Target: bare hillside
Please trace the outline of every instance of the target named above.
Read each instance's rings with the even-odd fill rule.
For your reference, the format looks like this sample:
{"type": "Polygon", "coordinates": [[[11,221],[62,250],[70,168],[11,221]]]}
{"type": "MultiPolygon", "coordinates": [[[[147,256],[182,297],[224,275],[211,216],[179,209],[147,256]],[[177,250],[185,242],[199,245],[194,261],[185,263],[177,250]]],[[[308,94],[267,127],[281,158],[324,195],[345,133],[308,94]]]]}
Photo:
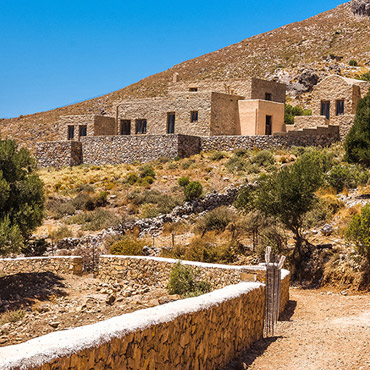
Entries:
{"type": "MultiPolygon", "coordinates": [[[[66,114],[99,113],[104,109],[107,113],[115,100],[128,97],[148,97],[164,94],[174,72],[178,72],[183,80],[214,78],[214,79],[237,78],[253,76],[279,80],[297,87],[293,96],[304,96],[305,77],[308,73],[314,73],[320,78],[333,73],[354,77],[366,71],[370,63],[370,0],[355,0],[301,22],[293,23],[263,34],[252,37],[219,50],[179,64],[166,71],[151,76],[125,88],[101,97],[53,110],[15,118],[0,120],[1,137],[9,136],[30,147],[38,140],[52,140],[55,136],[59,116],[66,114]],[[355,58],[359,63],[359,67],[348,67],[348,61],[355,58]]],[[[305,104],[310,101],[306,95],[305,104]]]]}

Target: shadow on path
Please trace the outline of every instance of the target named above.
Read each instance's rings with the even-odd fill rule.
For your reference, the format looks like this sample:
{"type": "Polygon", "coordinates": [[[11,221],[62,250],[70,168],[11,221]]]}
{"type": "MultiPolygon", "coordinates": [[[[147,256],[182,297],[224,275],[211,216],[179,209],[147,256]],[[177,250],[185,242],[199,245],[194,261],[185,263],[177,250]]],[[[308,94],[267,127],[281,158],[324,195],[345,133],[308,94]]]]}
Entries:
{"type": "Polygon", "coordinates": [[[51,295],[60,296],[66,295],[66,293],[62,290],[65,286],[63,282],[63,278],[51,272],[43,272],[41,273],[21,273],[0,277],[0,313],[10,310],[16,310],[22,307],[29,306],[36,300],[47,300],[51,295]]]}
{"type": "Polygon", "coordinates": [[[293,300],[289,300],[283,313],[280,315],[279,320],[280,321],[291,321],[291,318],[293,315],[297,306],[297,301],[293,300]]]}
{"type": "Polygon", "coordinates": [[[262,355],[272,343],[278,339],[283,337],[280,336],[276,336],[272,337],[264,338],[256,342],[248,349],[242,352],[237,358],[232,361],[221,370],[244,370],[248,368],[248,366],[252,365],[255,359],[262,355]]]}

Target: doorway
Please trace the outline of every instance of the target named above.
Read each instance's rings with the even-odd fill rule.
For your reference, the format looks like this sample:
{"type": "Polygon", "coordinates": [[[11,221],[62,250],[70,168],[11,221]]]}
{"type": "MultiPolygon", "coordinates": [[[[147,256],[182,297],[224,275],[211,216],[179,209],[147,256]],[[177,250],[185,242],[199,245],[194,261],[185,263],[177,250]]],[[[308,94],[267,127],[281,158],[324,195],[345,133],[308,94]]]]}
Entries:
{"type": "Polygon", "coordinates": [[[170,134],[174,134],[175,130],[175,113],[172,112],[167,114],[167,133],[170,134]]]}
{"type": "Polygon", "coordinates": [[[272,116],[266,115],[265,133],[265,135],[272,135],[272,116]]]}

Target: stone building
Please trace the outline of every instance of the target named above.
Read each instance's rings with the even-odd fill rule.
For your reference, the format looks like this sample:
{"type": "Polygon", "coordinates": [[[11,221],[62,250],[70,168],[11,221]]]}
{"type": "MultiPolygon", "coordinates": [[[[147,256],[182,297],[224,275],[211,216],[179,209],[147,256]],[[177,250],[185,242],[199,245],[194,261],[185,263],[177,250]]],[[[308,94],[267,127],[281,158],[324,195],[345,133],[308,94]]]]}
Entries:
{"type": "Polygon", "coordinates": [[[162,156],[173,158],[188,156],[198,153],[202,150],[231,150],[241,147],[245,148],[302,145],[327,145],[338,139],[336,128],[331,126],[323,130],[301,130],[286,134],[284,121],[286,85],[271,81],[267,81],[255,78],[245,79],[233,79],[221,81],[206,80],[200,81],[180,81],[177,74],[169,85],[167,96],[141,99],[128,99],[115,103],[109,115],[72,115],[60,117],[60,135],[57,142],[45,142],[37,144],[37,156],[40,166],[54,166],[75,165],[83,163],[92,164],[105,164],[128,163],[135,161],[146,162],[162,156]]]}
{"type": "Polygon", "coordinates": [[[356,108],[359,100],[367,93],[370,87],[370,82],[342,77],[337,75],[333,75],[325,78],[313,88],[312,111],[312,116],[299,116],[295,118],[295,123],[293,127],[287,129],[311,128],[320,125],[322,126],[335,125],[339,126],[340,134],[341,138],[345,138],[349,131],[353,123],[356,112],[356,108]]]}

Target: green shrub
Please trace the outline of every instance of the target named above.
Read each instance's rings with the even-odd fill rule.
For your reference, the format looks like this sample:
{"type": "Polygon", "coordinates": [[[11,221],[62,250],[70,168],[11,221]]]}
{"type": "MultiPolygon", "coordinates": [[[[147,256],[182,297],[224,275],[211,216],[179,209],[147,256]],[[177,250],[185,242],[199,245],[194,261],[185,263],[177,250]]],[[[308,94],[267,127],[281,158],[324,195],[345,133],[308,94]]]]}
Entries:
{"type": "Polygon", "coordinates": [[[27,257],[38,256],[42,256],[46,252],[48,247],[49,247],[49,243],[44,239],[46,238],[42,238],[38,239],[32,240],[27,241],[27,242],[23,248],[22,246],[21,252],[27,257]]]}
{"type": "Polygon", "coordinates": [[[298,106],[293,106],[289,104],[286,104],[285,109],[284,119],[284,123],[288,125],[293,125],[294,123],[294,117],[297,116],[305,116],[312,115],[312,111],[308,109],[304,109],[298,106]]]}
{"type": "Polygon", "coordinates": [[[182,169],[189,169],[191,165],[195,163],[195,161],[193,160],[186,160],[188,161],[184,161],[181,166],[182,166],[182,169]]]}
{"type": "Polygon", "coordinates": [[[172,268],[168,285],[168,290],[169,294],[178,294],[184,297],[192,297],[207,293],[211,290],[211,286],[208,282],[199,280],[197,275],[190,266],[183,265],[179,262],[172,268]]]}
{"type": "Polygon", "coordinates": [[[358,66],[358,62],[356,60],[352,59],[349,61],[349,65],[352,66],[358,66]]]}
{"type": "Polygon", "coordinates": [[[235,218],[235,214],[232,210],[225,206],[220,207],[215,209],[205,214],[198,222],[196,226],[197,231],[201,233],[202,237],[206,232],[211,231],[215,231],[220,232],[224,231],[230,223],[235,218]]]}
{"type": "Polygon", "coordinates": [[[249,153],[247,149],[237,149],[234,153],[236,157],[244,157],[248,156],[248,152],[249,153]]]}
{"type": "Polygon", "coordinates": [[[182,187],[186,187],[190,182],[190,181],[188,176],[184,176],[182,177],[178,180],[178,184],[182,187]]]}
{"type": "Polygon", "coordinates": [[[101,192],[100,192],[95,201],[96,208],[97,207],[101,207],[105,206],[108,202],[107,201],[108,193],[104,191],[103,191],[101,192]]]}
{"type": "Polygon", "coordinates": [[[82,225],[82,230],[99,231],[97,230],[106,229],[112,227],[118,224],[119,220],[117,216],[113,213],[109,211],[104,209],[99,208],[91,212],[85,212],[85,213],[70,217],[67,221],[69,225],[75,223],[82,225]]]}
{"type": "Polygon", "coordinates": [[[75,213],[76,209],[73,204],[73,201],[58,199],[53,199],[48,201],[46,206],[47,210],[51,213],[51,217],[55,219],[60,219],[67,215],[72,215],[75,213]]]}
{"type": "Polygon", "coordinates": [[[147,176],[143,178],[142,181],[142,185],[144,185],[144,186],[153,184],[154,180],[154,178],[150,176],[147,176]]]}
{"type": "Polygon", "coordinates": [[[218,161],[224,158],[225,158],[225,153],[220,151],[216,151],[211,154],[210,159],[213,161],[218,161]]]}
{"type": "Polygon", "coordinates": [[[155,172],[152,166],[150,165],[145,165],[139,168],[140,177],[143,178],[148,177],[152,177],[154,179],[156,176],[155,172]]]}
{"type": "Polygon", "coordinates": [[[68,238],[73,236],[72,230],[70,229],[66,226],[61,226],[56,230],[51,232],[49,236],[52,241],[55,242],[61,240],[65,238],[68,238]]]}
{"type": "Polygon", "coordinates": [[[283,229],[275,225],[270,225],[262,230],[259,236],[259,243],[256,251],[260,258],[263,259],[267,246],[270,246],[273,254],[280,255],[286,250],[288,242],[287,236],[283,229]]]}
{"type": "Polygon", "coordinates": [[[247,168],[247,162],[243,159],[239,157],[235,156],[232,156],[227,162],[225,166],[228,171],[232,173],[242,172],[246,170],[247,168]]]}
{"type": "Polygon", "coordinates": [[[95,203],[91,196],[87,193],[83,192],[81,192],[72,200],[72,204],[76,209],[81,210],[93,210],[95,207],[95,203]]]}
{"type": "Polygon", "coordinates": [[[131,236],[124,236],[122,239],[112,244],[110,248],[110,253],[114,255],[133,255],[131,256],[139,255],[143,255],[142,251],[144,246],[145,246],[145,242],[137,239],[131,236]]]}
{"type": "Polygon", "coordinates": [[[176,162],[172,162],[168,164],[168,169],[172,170],[177,169],[178,169],[178,164],[176,162]]]}
{"type": "Polygon", "coordinates": [[[369,71],[365,73],[360,76],[360,79],[366,81],[370,81],[370,71],[369,71]]]}
{"type": "Polygon", "coordinates": [[[126,176],[125,181],[125,182],[131,185],[134,185],[139,179],[139,178],[136,173],[130,173],[126,176]]]}
{"type": "Polygon", "coordinates": [[[261,150],[263,151],[259,151],[256,155],[251,158],[251,163],[256,164],[261,167],[267,167],[267,166],[275,164],[275,160],[274,157],[270,151],[266,150],[261,150]]]}
{"type": "Polygon", "coordinates": [[[191,181],[184,189],[184,193],[187,201],[188,200],[189,201],[197,199],[202,195],[203,189],[201,184],[197,181],[191,181]]]}
{"type": "Polygon", "coordinates": [[[346,231],[346,237],[355,243],[358,253],[363,256],[367,258],[370,263],[370,203],[361,208],[361,214],[355,215],[352,219],[349,226],[346,231]]]}
{"type": "Polygon", "coordinates": [[[328,178],[328,184],[334,188],[337,192],[341,192],[344,188],[344,187],[349,188],[355,188],[359,185],[363,185],[367,183],[369,176],[368,172],[363,170],[361,167],[357,166],[339,165],[334,165],[330,171],[328,178]]]}

